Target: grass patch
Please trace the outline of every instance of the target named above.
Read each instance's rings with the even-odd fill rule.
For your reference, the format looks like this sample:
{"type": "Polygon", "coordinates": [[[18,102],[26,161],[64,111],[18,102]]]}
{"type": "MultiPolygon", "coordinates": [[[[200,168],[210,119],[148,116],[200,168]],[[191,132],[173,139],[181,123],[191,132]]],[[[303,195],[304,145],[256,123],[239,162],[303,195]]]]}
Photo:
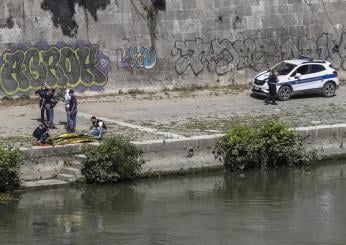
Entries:
{"type": "Polygon", "coordinates": [[[170,92],[180,92],[186,94],[188,94],[196,91],[211,90],[219,90],[226,89],[236,91],[241,91],[248,90],[250,87],[250,85],[246,84],[238,84],[240,85],[235,84],[222,86],[211,86],[207,84],[206,85],[196,84],[190,84],[192,85],[182,86],[173,87],[171,88],[165,87],[160,91],[166,94],[167,94],[170,92]]]}
{"type": "Polygon", "coordinates": [[[32,145],[33,138],[32,137],[24,136],[12,136],[10,137],[0,137],[0,145],[9,145],[17,147],[21,147],[28,146],[32,145]]]}
{"type": "Polygon", "coordinates": [[[33,98],[28,95],[23,95],[20,97],[10,97],[6,96],[1,98],[0,101],[0,106],[8,107],[9,106],[22,106],[30,104],[36,104],[38,103],[38,99],[37,98],[33,98]]]}
{"type": "Polygon", "coordinates": [[[339,81],[340,86],[345,86],[346,84],[346,79],[344,78],[340,78],[339,81]]]}
{"type": "Polygon", "coordinates": [[[269,117],[275,119],[278,117],[274,115],[269,116],[267,115],[253,115],[255,116],[247,115],[243,115],[241,116],[235,116],[231,118],[223,119],[205,120],[195,119],[191,119],[187,122],[181,125],[180,126],[181,129],[196,130],[197,129],[202,131],[211,130],[217,130],[222,132],[226,132],[229,128],[236,124],[242,123],[249,126],[254,126],[254,127],[262,125],[264,120],[269,117]]]}
{"type": "Polygon", "coordinates": [[[0,204],[3,203],[9,203],[14,201],[18,201],[19,199],[18,197],[12,194],[4,193],[0,193],[0,204]]]}

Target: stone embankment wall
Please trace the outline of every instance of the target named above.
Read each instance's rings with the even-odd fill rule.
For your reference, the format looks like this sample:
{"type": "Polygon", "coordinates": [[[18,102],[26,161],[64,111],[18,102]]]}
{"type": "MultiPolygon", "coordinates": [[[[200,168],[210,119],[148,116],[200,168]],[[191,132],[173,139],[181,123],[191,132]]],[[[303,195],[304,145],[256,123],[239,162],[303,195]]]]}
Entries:
{"type": "Polygon", "coordinates": [[[105,0],[94,0],[88,1],[72,0],[0,0],[0,97],[20,95],[31,92],[45,82],[51,86],[61,88],[65,85],[72,87],[81,92],[117,92],[132,89],[160,89],[167,87],[197,84],[205,85],[244,84],[250,82],[254,74],[281,60],[296,57],[300,54],[310,55],[318,58],[330,60],[342,76],[346,68],[346,0],[105,0]]]}
{"type": "MultiPolygon", "coordinates": [[[[141,176],[166,175],[180,173],[196,172],[204,170],[219,169],[223,169],[223,163],[212,154],[212,149],[216,142],[223,135],[207,135],[184,139],[169,139],[164,141],[158,140],[139,142],[134,142],[135,145],[143,150],[145,163],[142,167],[141,176]],[[193,154],[190,154],[192,149],[193,154]]],[[[98,147],[98,142],[94,143],[58,146],[54,147],[42,147],[20,148],[24,155],[25,163],[21,168],[21,179],[25,181],[30,181],[55,178],[66,164],[70,163],[73,155],[83,153],[87,147],[98,147]]],[[[334,125],[324,125],[309,127],[297,128],[295,129],[303,138],[306,144],[318,151],[323,159],[346,159],[346,153],[344,139],[346,139],[346,124],[338,124],[334,125]]]]}

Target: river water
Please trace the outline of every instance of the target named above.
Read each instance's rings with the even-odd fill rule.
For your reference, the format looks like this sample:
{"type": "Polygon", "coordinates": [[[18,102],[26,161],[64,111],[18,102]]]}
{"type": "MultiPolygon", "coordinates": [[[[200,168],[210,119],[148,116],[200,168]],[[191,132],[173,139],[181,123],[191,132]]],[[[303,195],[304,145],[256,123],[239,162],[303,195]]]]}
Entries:
{"type": "Polygon", "coordinates": [[[186,244],[190,245],[213,244],[267,245],[300,244],[346,244],[346,163],[334,163],[307,170],[270,170],[266,172],[253,171],[242,173],[227,173],[221,172],[204,175],[145,180],[108,186],[99,186],[95,185],[66,187],[55,189],[29,191],[21,194],[17,202],[10,204],[0,204],[0,244],[60,245],[65,244],[100,244],[104,245],[119,244],[186,244]]]}

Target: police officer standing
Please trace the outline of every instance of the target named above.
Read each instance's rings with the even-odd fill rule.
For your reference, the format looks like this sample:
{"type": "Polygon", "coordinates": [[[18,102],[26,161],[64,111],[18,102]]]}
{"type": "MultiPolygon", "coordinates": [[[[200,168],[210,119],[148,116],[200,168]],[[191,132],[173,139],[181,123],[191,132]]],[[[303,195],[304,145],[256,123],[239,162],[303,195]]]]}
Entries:
{"type": "Polygon", "coordinates": [[[265,104],[268,105],[271,100],[271,102],[272,105],[277,105],[276,101],[277,93],[277,88],[276,83],[277,85],[278,79],[276,73],[274,69],[271,69],[270,72],[268,79],[269,92],[265,100],[265,104]]]}
{"type": "Polygon", "coordinates": [[[47,84],[43,83],[41,87],[41,89],[35,91],[35,95],[36,93],[39,97],[39,104],[41,115],[40,119],[43,124],[44,122],[44,115],[46,111],[46,117],[48,122],[48,116],[49,118],[48,112],[44,106],[43,105],[44,98],[48,92],[48,88],[47,84]]]}
{"type": "Polygon", "coordinates": [[[58,101],[56,97],[55,96],[55,89],[50,88],[48,91],[45,95],[43,101],[43,107],[45,107],[45,110],[48,111],[48,119],[47,117],[48,123],[48,127],[52,129],[56,129],[56,128],[54,124],[54,108],[58,101]]]}

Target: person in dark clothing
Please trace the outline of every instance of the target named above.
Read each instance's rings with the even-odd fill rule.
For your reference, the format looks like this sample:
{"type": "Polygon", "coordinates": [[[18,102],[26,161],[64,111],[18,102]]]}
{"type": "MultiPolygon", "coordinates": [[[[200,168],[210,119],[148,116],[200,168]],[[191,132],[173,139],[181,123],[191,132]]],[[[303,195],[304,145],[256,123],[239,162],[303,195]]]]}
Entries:
{"type": "Polygon", "coordinates": [[[44,97],[43,102],[43,106],[48,112],[48,119],[47,117],[48,123],[48,127],[54,129],[56,128],[54,124],[54,108],[58,101],[56,97],[55,96],[55,89],[49,89],[47,93],[44,97]]]}
{"type": "Polygon", "coordinates": [[[69,128],[67,128],[67,132],[73,133],[74,131],[75,133],[76,125],[77,105],[77,100],[75,96],[74,95],[74,91],[71,89],[69,92],[70,96],[69,107],[68,106],[69,114],[69,122],[68,124],[69,128]]]}
{"type": "Polygon", "coordinates": [[[91,123],[92,125],[89,131],[89,135],[95,136],[94,137],[99,141],[106,132],[107,128],[104,122],[103,121],[98,119],[94,116],[92,116],[91,119],[91,123]]]}
{"type": "Polygon", "coordinates": [[[269,93],[268,94],[265,100],[265,104],[268,105],[270,101],[272,105],[277,105],[276,101],[277,93],[277,88],[276,83],[277,85],[278,79],[276,73],[274,69],[272,69],[271,71],[270,69],[270,74],[268,78],[269,93]]]}
{"type": "Polygon", "coordinates": [[[50,136],[49,128],[48,128],[46,124],[42,123],[35,129],[33,133],[33,137],[35,137],[39,145],[43,145],[47,143],[47,141],[50,136]]]}
{"type": "Polygon", "coordinates": [[[46,112],[46,118],[48,122],[48,112],[43,105],[43,102],[44,98],[48,91],[48,88],[46,84],[44,83],[43,82],[41,89],[35,91],[35,95],[36,93],[39,97],[39,104],[41,115],[40,119],[42,123],[45,121],[44,115],[46,112]]]}

